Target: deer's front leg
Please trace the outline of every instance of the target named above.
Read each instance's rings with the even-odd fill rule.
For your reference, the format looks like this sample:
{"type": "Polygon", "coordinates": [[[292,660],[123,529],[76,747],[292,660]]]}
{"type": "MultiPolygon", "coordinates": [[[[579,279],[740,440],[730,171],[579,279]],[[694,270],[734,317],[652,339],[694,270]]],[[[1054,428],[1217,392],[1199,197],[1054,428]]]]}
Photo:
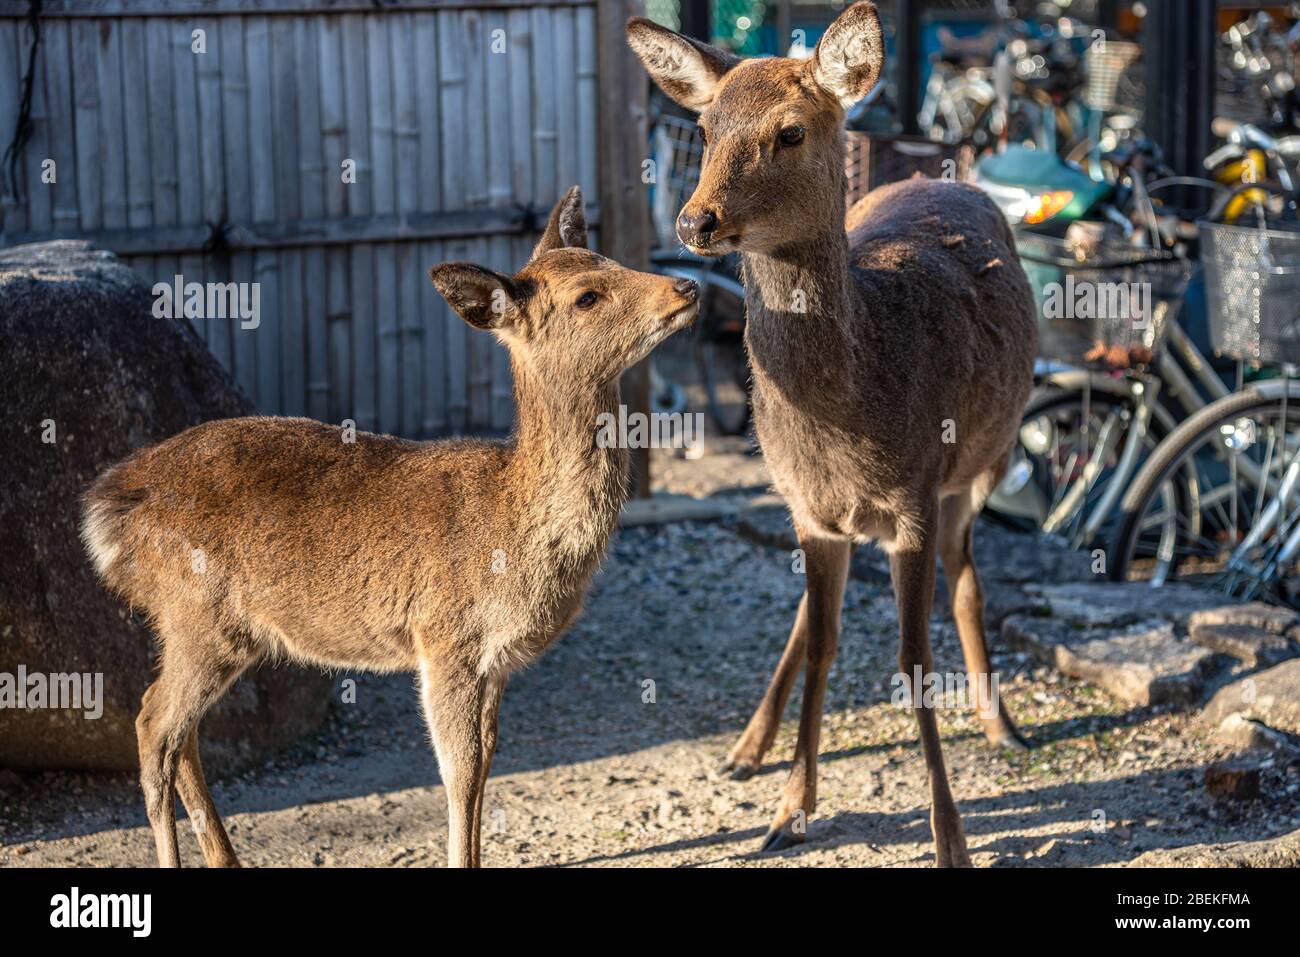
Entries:
{"type": "Polygon", "coordinates": [[[963,829],[948,783],[935,712],[924,700],[924,687],[915,687],[914,677],[918,667],[923,676],[931,673],[933,667],[929,635],[929,624],[936,574],[936,505],[920,517],[914,541],[891,552],[891,571],[899,617],[900,638],[899,667],[911,692],[912,706],[917,719],[930,785],[932,804],[931,823],[936,846],[936,858],[938,866],[970,866],[963,829]]]}
{"type": "Polygon", "coordinates": [[[471,867],[477,864],[475,857],[478,799],[483,783],[483,747],[481,727],[486,681],[469,669],[430,660],[421,662],[420,674],[422,703],[448,801],[448,829],[447,854],[449,867],[471,867]]]}
{"type": "Polygon", "coordinates": [[[734,780],[746,780],[757,772],[774,740],[798,672],[806,660],[808,625],[808,596],[805,591],[798,608],[797,616],[786,646],[762,700],[740,738],[730,751],[719,769],[719,774],[728,774],[734,780]]]}
{"type": "Polygon", "coordinates": [[[793,765],[780,807],[762,846],[763,852],[780,850],[806,840],[807,817],[816,809],[817,758],[827,676],[836,652],[842,602],[852,546],[849,542],[816,537],[801,530],[799,538],[806,557],[806,586],[805,605],[800,607],[806,618],[806,671],[798,735],[793,765]]]}

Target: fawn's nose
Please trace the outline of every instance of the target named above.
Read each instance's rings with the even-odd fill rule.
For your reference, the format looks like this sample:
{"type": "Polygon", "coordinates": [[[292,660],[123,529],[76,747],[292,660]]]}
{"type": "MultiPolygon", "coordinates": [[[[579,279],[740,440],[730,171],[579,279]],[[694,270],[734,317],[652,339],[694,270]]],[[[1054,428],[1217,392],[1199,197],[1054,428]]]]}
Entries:
{"type": "Polygon", "coordinates": [[[684,210],[678,218],[676,226],[678,235],[682,242],[688,245],[707,245],[713,232],[718,228],[718,218],[712,210],[707,209],[697,214],[691,214],[684,210]]]}
{"type": "Polygon", "coordinates": [[[698,285],[694,280],[686,278],[679,278],[673,283],[673,288],[676,293],[684,298],[689,302],[694,302],[698,296],[698,285]]]}

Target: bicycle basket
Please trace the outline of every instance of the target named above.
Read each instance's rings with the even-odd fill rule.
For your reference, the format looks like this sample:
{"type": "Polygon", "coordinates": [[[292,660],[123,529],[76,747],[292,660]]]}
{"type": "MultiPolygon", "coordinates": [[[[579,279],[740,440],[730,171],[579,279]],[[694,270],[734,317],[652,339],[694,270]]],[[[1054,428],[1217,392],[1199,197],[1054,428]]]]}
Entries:
{"type": "Polygon", "coordinates": [[[921,137],[882,135],[848,131],[846,135],[845,167],[847,179],[846,205],[850,207],[870,191],[888,183],[907,179],[919,172],[931,178],[967,179],[973,162],[973,152],[970,147],[939,143],[921,137]]]}
{"type": "Polygon", "coordinates": [[[1119,94],[1122,80],[1126,80],[1126,70],[1141,57],[1141,47],[1134,43],[1107,40],[1103,43],[1092,43],[1085,54],[1085,60],[1088,78],[1084,101],[1090,108],[1102,112],[1114,112],[1121,98],[1119,94]]]}
{"type": "Polygon", "coordinates": [[[1199,225],[1201,255],[1204,269],[1211,341],[1217,353],[1256,364],[1300,363],[1300,231],[1243,227],[1204,222],[1199,225]]]}
{"type": "Polygon", "coordinates": [[[1191,260],[1117,242],[1101,243],[1084,254],[1078,245],[1059,238],[1024,232],[1017,235],[1017,249],[1035,297],[1039,313],[1039,355],[1047,360],[1114,370],[1152,363],[1162,342],[1165,322],[1183,295],[1193,264],[1191,260]]]}
{"type": "Polygon", "coordinates": [[[694,192],[699,180],[703,148],[703,142],[695,121],[664,113],[654,127],[653,152],[657,174],[652,200],[652,218],[660,245],[666,248],[675,248],[678,243],[675,226],[677,215],[694,192]]]}

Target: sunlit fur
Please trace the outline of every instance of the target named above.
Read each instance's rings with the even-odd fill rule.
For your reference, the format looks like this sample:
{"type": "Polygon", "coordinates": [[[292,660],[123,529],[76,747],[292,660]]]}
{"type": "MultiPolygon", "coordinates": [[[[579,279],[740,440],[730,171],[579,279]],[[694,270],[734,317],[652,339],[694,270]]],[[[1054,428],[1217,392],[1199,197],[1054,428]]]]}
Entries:
{"type": "Polygon", "coordinates": [[[202,812],[208,824],[198,837],[209,865],[234,865],[237,861],[201,776],[195,729],[203,714],[248,666],[265,658],[286,657],[328,666],[416,671],[450,806],[449,862],[477,865],[480,798],[494,748],[497,707],[507,675],[538,656],[578,613],[582,595],[605,549],[625,494],[626,450],[597,447],[598,415],[618,412],[618,374],[694,316],[694,291],[669,278],[631,271],[587,250],[581,196],[576,187],[557,207],[532,259],[515,277],[460,262],[433,268],[431,279],[467,322],[497,334],[511,353],[518,423],[511,440],[418,442],[362,432],[348,442],[342,428],[305,419],[260,417],[209,422],[137,453],[102,474],[85,496],[83,537],[104,581],[149,617],[161,642],[161,672],[146,694],[137,724],[146,805],[162,865],[178,863],[172,804],[173,781],[192,817],[202,812]],[[600,294],[590,310],[574,306],[585,291],[600,294]]]}
{"type": "MultiPolygon", "coordinates": [[[[776,850],[803,839],[799,817],[815,809],[817,753],[824,687],[838,636],[840,603],[852,544],[876,539],[889,551],[900,621],[900,672],[931,666],[928,631],[937,553],[943,560],[971,681],[989,673],[981,590],[971,557],[971,521],[1001,476],[1032,384],[1036,326],[1034,302],[1005,219],[985,195],[969,185],[918,178],[876,190],[846,212],[842,109],[872,90],[884,64],[879,18],[871,3],[857,3],[837,17],[809,59],[749,59],[718,73],[716,57],[696,54],[696,45],[643,19],[629,22],[629,38],[653,77],[661,79],[660,64],[699,57],[703,63],[670,71],[664,92],[699,108],[708,143],[698,186],[682,211],[691,222],[711,211],[718,225],[693,245],[706,256],[741,251],[747,310],[746,342],[753,374],[755,425],[775,484],[787,500],[807,561],[807,588],[789,643],[760,707],[723,766],[737,778],[754,774],[772,744],[795,677],[806,663],[804,700],[793,772],[764,847],[776,850]],[[806,131],[799,145],[783,146],[778,134],[793,125],[806,131]],[[686,77],[704,78],[684,96],[677,92],[686,77]]],[[[937,857],[941,864],[968,864],[964,835],[946,780],[934,714],[916,710],[931,780],[937,857]]],[[[984,720],[985,734],[998,745],[1022,746],[1007,715],[984,720]]]]}

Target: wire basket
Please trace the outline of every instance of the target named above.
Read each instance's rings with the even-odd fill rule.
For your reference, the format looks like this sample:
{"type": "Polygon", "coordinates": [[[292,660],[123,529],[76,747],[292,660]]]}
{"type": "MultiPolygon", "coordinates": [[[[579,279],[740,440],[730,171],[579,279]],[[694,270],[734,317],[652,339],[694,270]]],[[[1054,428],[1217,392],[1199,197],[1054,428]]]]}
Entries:
{"type": "Polygon", "coordinates": [[[695,121],[666,113],[659,117],[654,127],[652,148],[656,175],[651,201],[652,221],[661,246],[674,249],[678,243],[675,228],[676,217],[694,192],[699,180],[703,149],[703,141],[695,121]]]}
{"type": "Polygon", "coordinates": [[[1034,293],[1039,315],[1039,356],[1052,361],[1115,371],[1153,363],[1162,343],[1165,323],[1183,296],[1194,262],[1185,258],[1115,242],[1101,242],[1084,252],[1080,244],[1040,234],[1022,233],[1017,236],[1017,249],[1034,293]]]}
{"type": "Polygon", "coordinates": [[[970,147],[938,143],[923,137],[882,135],[849,131],[846,136],[847,205],[851,206],[872,190],[888,183],[908,179],[918,172],[932,178],[967,179],[973,162],[973,152],[970,147]]]}
{"type": "Polygon", "coordinates": [[[1100,112],[1114,112],[1122,100],[1127,101],[1131,96],[1119,97],[1121,81],[1127,81],[1126,70],[1141,57],[1141,47],[1134,43],[1107,40],[1089,45],[1085,57],[1088,79],[1085,102],[1089,107],[1100,112]]]}
{"type": "Polygon", "coordinates": [[[1243,227],[1204,222],[1199,225],[1201,254],[1205,278],[1209,325],[1212,345],[1219,354],[1260,365],[1300,363],[1300,231],[1243,227]]]}

